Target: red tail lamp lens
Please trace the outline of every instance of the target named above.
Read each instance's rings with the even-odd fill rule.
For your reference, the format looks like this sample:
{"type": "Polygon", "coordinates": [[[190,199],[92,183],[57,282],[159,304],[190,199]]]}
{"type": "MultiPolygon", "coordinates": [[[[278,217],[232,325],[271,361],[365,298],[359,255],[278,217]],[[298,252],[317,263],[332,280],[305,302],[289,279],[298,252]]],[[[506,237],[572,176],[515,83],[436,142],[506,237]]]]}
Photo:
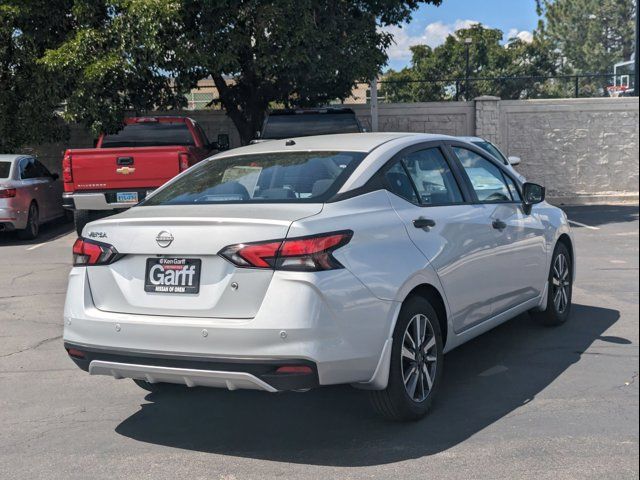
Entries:
{"type": "Polygon", "coordinates": [[[335,259],[332,253],[337,249],[347,244],[353,235],[353,231],[343,231],[304,237],[256,243],[231,245],[221,250],[218,254],[238,267],[251,268],[268,268],[277,270],[298,271],[319,271],[343,268],[342,264],[335,259]]]}
{"type": "Polygon", "coordinates": [[[71,155],[67,154],[63,157],[62,168],[62,175],[64,183],[73,183],[72,162],[71,155]]]}
{"type": "Polygon", "coordinates": [[[9,188],[7,189],[0,189],[0,198],[14,198],[16,195],[16,189],[14,188],[9,188]]]}
{"type": "Polygon", "coordinates": [[[77,358],[84,358],[85,356],[84,352],[81,351],[74,348],[70,348],[66,350],[69,356],[77,358]]]}
{"type": "Polygon", "coordinates": [[[277,374],[312,374],[313,372],[312,368],[308,366],[288,365],[279,367],[276,371],[277,374]]]}
{"type": "Polygon", "coordinates": [[[119,254],[113,246],[100,242],[96,242],[83,238],[78,238],[73,245],[73,266],[105,265],[113,262],[119,258],[119,254]]]}

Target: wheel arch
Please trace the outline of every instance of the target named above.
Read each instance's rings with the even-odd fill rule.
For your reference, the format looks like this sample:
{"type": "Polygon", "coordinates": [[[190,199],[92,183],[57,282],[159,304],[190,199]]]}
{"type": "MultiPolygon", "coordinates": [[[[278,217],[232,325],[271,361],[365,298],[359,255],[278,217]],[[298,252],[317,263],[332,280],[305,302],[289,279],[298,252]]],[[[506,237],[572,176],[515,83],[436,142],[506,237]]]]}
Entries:
{"type": "Polygon", "coordinates": [[[446,347],[448,334],[448,318],[445,300],[439,290],[434,286],[427,283],[423,283],[413,288],[404,299],[403,303],[413,296],[418,296],[426,299],[432,305],[438,316],[438,320],[442,336],[443,343],[443,347],[446,347]]]}

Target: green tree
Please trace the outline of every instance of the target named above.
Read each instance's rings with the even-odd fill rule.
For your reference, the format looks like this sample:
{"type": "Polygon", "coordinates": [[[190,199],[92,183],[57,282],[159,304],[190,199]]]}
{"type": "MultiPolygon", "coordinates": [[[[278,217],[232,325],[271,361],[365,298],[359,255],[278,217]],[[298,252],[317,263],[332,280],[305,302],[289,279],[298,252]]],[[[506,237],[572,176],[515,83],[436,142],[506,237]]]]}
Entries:
{"type": "Polygon", "coordinates": [[[236,126],[244,143],[249,142],[260,127],[267,109],[273,103],[288,105],[315,105],[337,98],[348,97],[356,81],[370,79],[380,71],[387,58],[385,52],[391,41],[391,35],[378,28],[407,21],[420,3],[440,4],[440,0],[145,0],[75,0],[73,12],[75,24],[73,36],[58,48],[47,53],[44,62],[54,73],[64,76],[68,91],[66,117],[86,122],[95,130],[114,130],[127,109],[176,108],[184,101],[184,93],[201,79],[211,76],[220,94],[219,101],[236,126]]]}
{"type": "Polygon", "coordinates": [[[411,66],[398,72],[390,71],[385,75],[382,93],[388,101],[435,101],[455,98],[468,99],[481,95],[495,95],[506,99],[529,98],[538,96],[542,88],[540,84],[530,80],[481,80],[490,77],[501,77],[548,75],[554,73],[557,60],[554,53],[542,39],[534,37],[533,42],[525,42],[519,39],[510,39],[506,46],[502,44],[503,34],[500,30],[487,28],[479,24],[467,28],[461,29],[446,38],[444,43],[434,48],[423,45],[411,47],[412,55],[411,66]],[[466,48],[465,41],[468,37],[473,41],[469,47],[470,57],[470,70],[469,75],[472,80],[467,90],[464,80],[466,76],[466,48]]]}
{"type": "Polygon", "coordinates": [[[551,47],[558,50],[564,59],[563,72],[568,73],[610,73],[615,63],[630,59],[634,50],[635,0],[536,0],[539,14],[541,18],[538,28],[538,34],[550,43],[551,47]]]}
{"type": "Polygon", "coordinates": [[[70,20],[68,16],[73,0],[1,0],[0,5],[0,152],[10,153],[16,151],[24,145],[43,142],[57,138],[64,133],[64,129],[56,112],[63,97],[63,85],[55,78],[51,78],[45,69],[38,61],[48,48],[53,48],[62,42],[70,28],[70,20]]]}

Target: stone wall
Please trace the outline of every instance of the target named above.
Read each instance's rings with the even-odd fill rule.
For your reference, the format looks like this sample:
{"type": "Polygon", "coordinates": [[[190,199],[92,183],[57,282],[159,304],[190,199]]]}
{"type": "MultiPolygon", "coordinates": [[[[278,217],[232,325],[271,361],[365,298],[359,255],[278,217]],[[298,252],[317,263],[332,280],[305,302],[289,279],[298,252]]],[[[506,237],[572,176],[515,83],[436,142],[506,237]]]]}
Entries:
{"type": "MultiPolygon", "coordinates": [[[[637,98],[560,99],[516,101],[502,101],[494,97],[481,97],[472,102],[447,102],[396,104],[379,104],[379,131],[401,131],[481,136],[494,142],[508,155],[521,156],[522,162],[518,170],[530,179],[546,186],[550,198],[557,203],[605,203],[613,201],[638,201],[639,110],[637,98]]],[[[78,126],[72,126],[68,141],[31,148],[52,170],[59,171],[64,148],[92,147],[93,140],[89,134],[78,126]]],[[[229,134],[232,148],[240,145],[240,138],[230,119],[222,111],[191,111],[183,113],[200,122],[211,140],[215,140],[219,133],[229,134]]],[[[363,125],[370,131],[371,121],[369,105],[351,105],[363,125]]]]}

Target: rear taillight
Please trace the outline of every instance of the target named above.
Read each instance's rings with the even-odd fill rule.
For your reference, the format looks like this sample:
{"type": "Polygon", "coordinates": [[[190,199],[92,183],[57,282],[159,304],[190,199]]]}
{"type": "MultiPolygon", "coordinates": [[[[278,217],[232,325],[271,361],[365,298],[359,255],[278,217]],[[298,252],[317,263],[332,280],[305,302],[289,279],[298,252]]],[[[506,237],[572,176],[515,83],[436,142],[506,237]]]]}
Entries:
{"type": "Polygon", "coordinates": [[[240,244],[228,246],[220,251],[218,254],[240,268],[260,268],[293,271],[317,271],[343,268],[342,264],[332,255],[335,250],[347,244],[353,235],[353,231],[342,231],[296,238],[255,243],[240,244]]]}
{"type": "Polygon", "coordinates": [[[17,192],[15,188],[8,188],[4,189],[0,188],[0,198],[13,198],[15,197],[17,192]]]}
{"type": "Polygon", "coordinates": [[[108,244],[94,241],[83,238],[78,238],[73,245],[73,266],[105,265],[112,263],[121,257],[114,247],[108,244]]]}
{"type": "Polygon", "coordinates": [[[65,154],[63,158],[62,167],[62,177],[64,183],[73,183],[72,164],[71,154],[65,154]]]}
{"type": "Polygon", "coordinates": [[[185,152],[181,152],[180,154],[179,152],[179,169],[181,172],[187,169],[191,166],[191,156],[189,153],[185,152]]]}

